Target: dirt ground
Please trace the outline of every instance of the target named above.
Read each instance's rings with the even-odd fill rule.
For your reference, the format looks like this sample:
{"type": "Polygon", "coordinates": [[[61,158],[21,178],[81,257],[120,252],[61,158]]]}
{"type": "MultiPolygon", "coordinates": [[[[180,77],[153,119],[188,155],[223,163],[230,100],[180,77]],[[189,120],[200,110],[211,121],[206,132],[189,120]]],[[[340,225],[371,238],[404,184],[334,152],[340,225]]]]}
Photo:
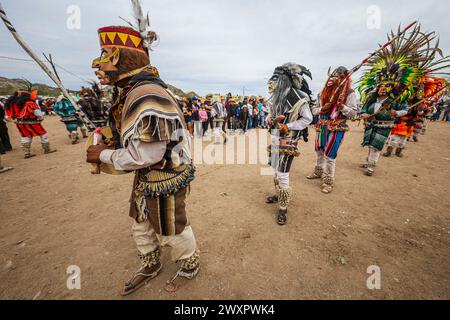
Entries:
{"type": "Polygon", "coordinates": [[[160,276],[130,297],[122,298],[117,293],[139,264],[131,232],[132,221],[128,216],[128,201],[131,189],[132,175],[119,176],[91,175],[84,161],[84,144],[71,145],[62,123],[55,117],[49,117],[44,122],[57,153],[43,156],[37,139],[32,148],[38,156],[28,160],[22,159],[17,130],[9,124],[14,151],[2,157],[3,163],[16,168],[0,176],[0,299],[450,299],[450,201],[449,197],[450,165],[450,125],[440,122],[431,124],[419,143],[409,143],[404,158],[381,158],[375,176],[365,177],[359,166],[365,158],[367,150],[360,146],[363,128],[354,124],[343,145],[338,161],[335,191],[329,195],[321,194],[319,182],[305,180],[314,165],[313,140],[302,146],[302,156],[294,162],[291,177],[295,196],[291,205],[288,225],[280,228],[275,222],[276,206],[264,204],[264,198],[273,192],[272,177],[259,175],[262,165],[200,165],[188,202],[189,215],[202,255],[202,271],[192,283],[175,294],[165,293],[163,286],[176,270],[176,265],[169,260],[168,247],[163,254],[164,270],[160,276]],[[367,267],[377,265],[381,270],[381,290],[369,290],[366,285],[367,267]],[[81,290],[68,290],[66,270],[72,264],[81,268],[81,290]]]}

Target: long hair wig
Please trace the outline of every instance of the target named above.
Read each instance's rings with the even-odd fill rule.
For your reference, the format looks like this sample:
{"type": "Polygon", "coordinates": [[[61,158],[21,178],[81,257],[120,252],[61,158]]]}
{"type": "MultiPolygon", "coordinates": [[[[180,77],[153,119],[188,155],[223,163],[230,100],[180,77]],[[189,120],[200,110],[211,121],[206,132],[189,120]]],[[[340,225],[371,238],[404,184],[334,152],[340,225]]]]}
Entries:
{"type": "Polygon", "coordinates": [[[311,92],[308,84],[304,78],[304,74],[312,79],[312,75],[310,71],[303,66],[293,63],[287,63],[276,68],[270,80],[275,82],[276,80],[277,86],[270,99],[270,106],[272,115],[276,116],[283,115],[291,109],[287,103],[287,97],[291,89],[293,89],[303,98],[307,98],[311,101],[311,92]]]}

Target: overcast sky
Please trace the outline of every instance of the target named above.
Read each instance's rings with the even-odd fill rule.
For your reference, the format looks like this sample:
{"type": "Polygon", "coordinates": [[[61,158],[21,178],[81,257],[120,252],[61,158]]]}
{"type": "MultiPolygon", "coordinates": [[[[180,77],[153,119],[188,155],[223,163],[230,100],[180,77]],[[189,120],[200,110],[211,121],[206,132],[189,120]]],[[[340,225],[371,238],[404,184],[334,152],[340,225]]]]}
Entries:
{"type": "MultiPolygon", "coordinates": [[[[244,86],[246,94],[267,95],[266,84],[275,67],[286,62],[296,62],[309,68],[313,75],[312,88],[316,93],[323,86],[329,66],[354,66],[386,39],[386,33],[400,23],[405,26],[418,18],[424,30],[436,30],[441,36],[441,46],[445,54],[450,54],[450,23],[448,5],[446,1],[425,0],[393,1],[336,0],[332,1],[312,0],[307,1],[281,0],[274,1],[262,0],[142,0],[144,11],[149,11],[152,29],[158,33],[160,40],[151,54],[151,63],[159,69],[162,79],[186,91],[195,91],[200,94],[233,92],[242,94],[244,86]],[[380,29],[366,27],[368,20],[374,17],[367,9],[376,4],[381,11],[380,29]]],[[[97,30],[101,26],[125,24],[118,16],[131,20],[131,8],[129,0],[0,0],[12,23],[37,54],[52,53],[55,62],[83,78],[94,79],[94,74],[90,67],[92,59],[99,54],[97,30]],[[66,12],[69,5],[78,5],[81,11],[81,29],[69,30],[66,25],[69,16],[66,12]]],[[[34,63],[0,59],[0,76],[12,78],[26,78],[34,82],[52,83],[34,63]]],[[[9,33],[2,23],[0,29],[0,56],[10,56],[18,58],[28,58],[9,33]]],[[[83,84],[81,80],[60,70],[60,75],[65,85],[71,89],[77,89],[83,84]]]]}

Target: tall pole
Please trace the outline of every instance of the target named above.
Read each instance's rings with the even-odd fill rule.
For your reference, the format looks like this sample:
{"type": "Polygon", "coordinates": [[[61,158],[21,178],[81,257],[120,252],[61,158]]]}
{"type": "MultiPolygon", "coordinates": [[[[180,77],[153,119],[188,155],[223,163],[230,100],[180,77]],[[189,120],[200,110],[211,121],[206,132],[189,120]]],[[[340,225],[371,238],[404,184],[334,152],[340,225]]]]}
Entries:
{"type": "Polygon", "coordinates": [[[77,111],[80,118],[90,131],[94,131],[96,128],[95,124],[89,119],[79,106],[75,100],[68,92],[57,77],[33,51],[24,40],[17,32],[8,18],[0,2],[0,16],[4,23],[7,28],[18,43],[25,51],[41,68],[51,79],[59,88],[67,98],[72,104],[77,111]]]}

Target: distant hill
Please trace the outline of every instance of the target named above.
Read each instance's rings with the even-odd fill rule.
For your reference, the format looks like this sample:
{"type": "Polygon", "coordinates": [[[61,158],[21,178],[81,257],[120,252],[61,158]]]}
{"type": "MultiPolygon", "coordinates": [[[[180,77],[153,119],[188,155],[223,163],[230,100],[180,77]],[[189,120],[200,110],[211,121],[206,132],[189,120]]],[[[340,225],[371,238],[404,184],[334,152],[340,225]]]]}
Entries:
{"type": "Polygon", "coordinates": [[[171,92],[172,92],[176,95],[180,97],[191,98],[193,96],[199,96],[199,95],[192,91],[187,93],[183,92],[182,90],[171,85],[168,85],[169,88],[171,92]]]}
{"type": "MultiPolygon", "coordinates": [[[[0,95],[8,96],[12,94],[19,89],[26,89],[25,81],[21,79],[11,79],[0,77],[0,95]]],[[[60,90],[56,88],[51,87],[44,84],[40,84],[36,83],[38,84],[33,84],[33,89],[37,89],[40,95],[47,96],[59,96],[60,90]]]]}
{"type": "MultiPolygon", "coordinates": [[[[10,79],[0,76],[0,96],[7,96],[12,94],[19,89],[25,88],[25,81],[21,79],[10,79]]],[[[33,88],[38,90],[40,95],[45,96],[49,96],[56,97],[60,95],[60,91],[59,88],[51,87],[47,85],[43,84],[33,84],[33,88]]],[[[169,89],[176,95],[182,97],[191,97],[194,95],[198,96],[194,92],[184,93],[182,90],[171,85],[169,85],[169,89]]]]}

